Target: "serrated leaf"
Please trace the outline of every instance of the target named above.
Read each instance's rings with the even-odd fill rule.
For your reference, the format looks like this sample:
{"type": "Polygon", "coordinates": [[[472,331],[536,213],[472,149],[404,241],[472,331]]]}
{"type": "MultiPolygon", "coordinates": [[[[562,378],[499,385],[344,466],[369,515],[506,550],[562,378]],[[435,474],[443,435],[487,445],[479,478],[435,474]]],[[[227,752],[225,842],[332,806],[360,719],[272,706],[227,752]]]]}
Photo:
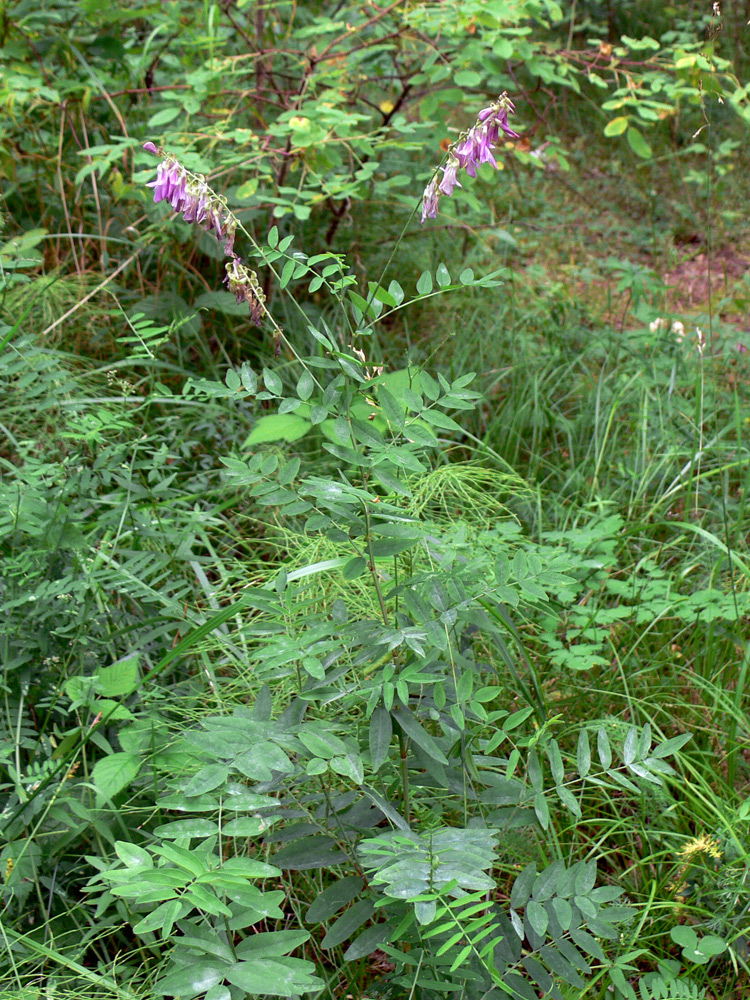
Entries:
{"type": "Polygon", "coordinates": [[[127,787],[137,775],[141,766],[141,760],[139,756],[130,753],[118,752],[109,755],[98,761],[94,766],[92,774],[92,780],[98,791],[105,799],[109,800],[127,787]]]}
{"type": "Polygon", "coordinates": [[[138,656],[130,656],[115,663],[108,667],[100,668],[95,675],[97,693],[105,697],[110,698],[130,694],[137,686],[139,678],[138,656]]]}

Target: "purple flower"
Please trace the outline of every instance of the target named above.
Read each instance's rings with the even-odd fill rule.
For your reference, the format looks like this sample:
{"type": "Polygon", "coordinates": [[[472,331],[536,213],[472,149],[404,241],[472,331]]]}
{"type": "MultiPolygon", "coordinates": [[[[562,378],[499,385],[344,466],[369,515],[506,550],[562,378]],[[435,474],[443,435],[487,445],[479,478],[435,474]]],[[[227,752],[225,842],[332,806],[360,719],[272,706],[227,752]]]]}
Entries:
{"type": "Polygon", "coordinates": [[[460,167],[460,160],[452,153],[450,153],[447,165],[443,169],[443,177],[439,185],[439,191],[449,197],[451,196],[455,187],[463,187],[457,179],[457,172],[460,167]]]}
{"type": "Polygon", "coordinates": [[[508,125],[508,114],[514,112],[514,106],[505,93],[489,107],[483,109],[479,112],[475,126],[470,129],[454,148],[454,152],[459,161],[460,166],[472,177],[476,177],[476,170],[482,163],[490,163],[493,167],[497,167],[492,148],[498,142],[501,129],[509,137],[520,138],[508,125]]]}
{"type": "Polygon", "coordinates": [[[156,155],[161,155],[158,148],[151,140],[143,144],[143,149],[156,155]]]}
{"type": "Polygon", "coordinates": [[[437,178],[435,174],[432,178],[424,190],[423,197],[421,222],[423,223],[428,218],[434,218],[437,216],[440,193],[437,182],[437,178]]]}
{"type": "Polygon", "coordinates": [[[478,122],[488,122],[494,131],[494,135],[491,141],[498,142],[498,128],[502,129],[504,133],[513,138],[520,138],[519,134],[513,131],[508,124],[508,113],[515,113],[515,107],[511,100],[507,97],[507,94],[503,94],[493,105],[480,111],[478,118],[478,122]]]}
{"type": "Polygon", "coordinates": [[[147,183],[154,189],[154,202],[167,201],[175,213],[181,213],[184,221],[201,225],[205,230],[213,230],[219,242],[223,241],[225,254],[234,256],[234,242],[238,221],[228,207],[225,199],[212,190],[203,176],[189,172],[171,154],[167,155],[158,149],[152,141],[143,145],[149,151],[164,156],[158,167],[156,180],[147,183]]]}

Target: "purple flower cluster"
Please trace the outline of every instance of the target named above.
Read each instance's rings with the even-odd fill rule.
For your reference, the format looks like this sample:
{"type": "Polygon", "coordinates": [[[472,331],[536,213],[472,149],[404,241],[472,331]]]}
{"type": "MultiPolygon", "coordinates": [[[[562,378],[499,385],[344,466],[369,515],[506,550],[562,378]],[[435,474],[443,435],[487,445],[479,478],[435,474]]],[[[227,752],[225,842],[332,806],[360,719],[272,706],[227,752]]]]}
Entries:
{"type": "Polygon", "coordinates": [[[224,241],[224,252],[231,257],[233,250],[237,220],[228,208],[226,200],[211,189],[203,176],[189,172],[170,154],[165,154],[152,142],[146,142],[143,148],[163,157],[157,169],[157,178],[147,185],[154,188],[154,202],[168,201],[174,211],[182,214],[184,221],[201,225],[204,229],[214,231],[219,242],[224,241]]]}
{"type": "Polygon", "coordinates": [[[226,265],[226,276],[224,281],[239,303],[248,303],[251,322],[259,326],[265,310],[265,297],[260,287],[256,273],[245,266],[233,249],[238,221],[228,207],[226,200],[211,189],[202,175],[191,173],[173,156],[149,141],[144,144],[144,149],[161,157],[155,181],[149,182],[148,186],[154,188],[154,202],[167,201],[175,213],[181,213],[184,221],[198,224],[208,231],[213,231],[219,242],[224,244],[224,253],[232,259],[226,265]]]}
{"type": "Polygon", "coordinates": [[[511,138],[521,137],[508,125],[508,115],[514,112],[515,108],[507,93],[503,93],[491,106],[480,111],[475,125],[460,137],[458,141],[449,150],[447,163],[442,169],[444,175],[438,185],[436,173],[426,187],[423,196],[421,221],[437,217],[440,195],[444,194],[450,198],[455,187],[462,187],[457,178],[459,169],[464,168],[470,177],[475,177],[477,169],[482,163],[489,163],[496,169],[497,165],[491,148],[499,142],[501,132],[511,138]]]}
{"type": "Polygon", "coordinates": [[[232,260],[226,263],[226,275],[224,282],[239,304],[246,302],[249,306],[251,323],[260,326],[264,311],[265,296],[260,286],[256,273],[245,266],[240,258],[235,256],[232,260]]]}

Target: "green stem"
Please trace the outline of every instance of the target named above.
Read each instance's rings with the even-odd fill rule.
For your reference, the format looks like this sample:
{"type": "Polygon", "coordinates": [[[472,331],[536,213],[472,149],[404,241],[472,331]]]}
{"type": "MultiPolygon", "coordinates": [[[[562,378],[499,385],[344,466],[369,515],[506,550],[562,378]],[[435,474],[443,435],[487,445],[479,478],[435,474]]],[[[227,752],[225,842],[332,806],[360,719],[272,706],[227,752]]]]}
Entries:
{"type": "Polygon", "coordinates": [[[410,795],[408,773],[406,737],[400,730],[398,735],[400,752],[400,763],[403,801],[402,805],[404,818],[409,825],[411,824],[410,809],[410,795]]]}
{"type": "Polygon", "coordinates": [[[372,544],[371,523],[369,510],[365,502],[364,511],[367,531],[366,536],[368,555],[368,568],[372,577],[376,592],[384,624],[389,627],[389,619],[387,609],[384,600],[376,568],[372,544]]]}

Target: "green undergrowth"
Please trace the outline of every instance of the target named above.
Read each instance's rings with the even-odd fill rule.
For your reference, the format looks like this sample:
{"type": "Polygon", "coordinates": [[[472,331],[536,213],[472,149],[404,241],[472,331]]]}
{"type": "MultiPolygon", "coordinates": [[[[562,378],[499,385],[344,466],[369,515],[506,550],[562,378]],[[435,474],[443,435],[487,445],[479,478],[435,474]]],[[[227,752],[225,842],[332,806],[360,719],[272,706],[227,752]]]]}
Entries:
{"type": "Polygon", "coordinates": [[[0,220],[0,998],[239,1000],[269,996],[372,1000],[729,1000],[747,991],[750,853],[748,455],[747,285],[726,248],[743,246],[745,58],[737,12],[634,4],[516,2],[361,4],[109,5],[58,0],[45,6],[8,5],[0,17],[0,174],[6,182],[0,220]],[[419,193],[483,107],[507,126],[495,146],[497,172],[485,166],[417,224],[419,193]],[[160,145],[219,214],[220,241],[149,197],[160,145]],[[236,238],[235,291],[224,290],[228,231],[236,238]],[[699,275],[694,297],[678,284],[699,275]]]}

